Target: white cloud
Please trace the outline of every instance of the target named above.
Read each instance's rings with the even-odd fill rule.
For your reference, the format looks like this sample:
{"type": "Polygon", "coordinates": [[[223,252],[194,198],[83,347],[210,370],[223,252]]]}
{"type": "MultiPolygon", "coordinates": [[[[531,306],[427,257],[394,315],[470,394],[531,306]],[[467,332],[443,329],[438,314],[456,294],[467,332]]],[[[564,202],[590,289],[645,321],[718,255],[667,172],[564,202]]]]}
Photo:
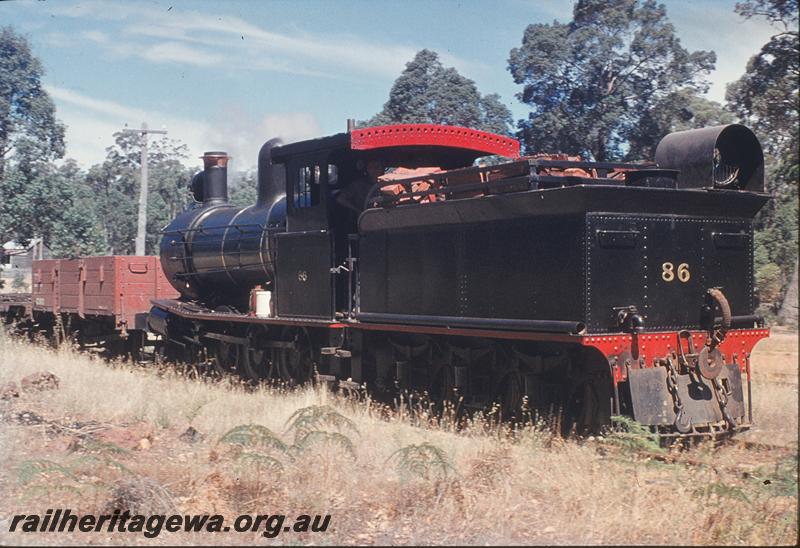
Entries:
{"type": "Polygon", "coordinates": [[[206,121],[183,118],[156,111],[131,107],[112,101],[91,97],[69,89],[55,86],[45,86],[56,103],[59,117],[67,126],[67,157],[73,158],[85,167],[102,162],[105,157],[105,149],[113,143],[113,134],[125,126],[138,127],[143,120],[151,123],[151,127],[163,127],[168,130],[168,137],[185,143],[189,150],[188,165],[198,165],[197,157],[207,150],[218,149],[225,150],[234,156],[236,169],[246,169],[255,165],[259,148],[268,139],[278,136],[287,142],[320,136],[322,130],[314,115],[306,112],[275,113],[265,112],[253,114],[234,106],[226,107],[206,121]]]}
{"type": "Polygon", "coordinates": [[[94,42],[102,44],[106,44],[110,42],[110,39],[107,34],[100,31],[91,30],[89,31],[84,31],[82,34],[83,37],[94,42]]]}
{"type": "Polygon", "coordinates": [[[145,110],[131,108],[112,101],[96,99],[65,88],[49,85],[44,88],[58,103],[66,103],[95,113],[119,118],[122,123],[146,118],[148,114],[145,110]]]}
{"type": "Polygon", "coordinates": [[[74,38],[68,34],[63,32],[50,32],[42,35],[42,41],[49,46],[55,48],[64,48],[71,47],[74,42],[74,38]]]}
{"type": "Polygon", "coordinates": [[[177,42],[162,42],[146,48],[142,51],[141,56],[148,60],[159,63],[177,62],[199,66],[208,66],[219,65],[223,63],[224,57],[217,54],[213,54],[196,49],[177,42]]]}
{"type": "Polygon", "coordinates": [[[329,66],[345,66],[362,72],[395,75],[402,69],[403,63],[411,58],[416,50],[412,47],[368,43],[356,37],[345,35],[322,37],[298,31],[296,35],[283,34],[266,30],[236,17],[214,17],[197,12],[182,12],[166,18],[162,13],[145,10],[138,13],[149,20],[147,24],[135,24],[126,29],[129,34],[156,37],[170,37],[176,40],[206,44],[217,47],[244,50],[251,56],[274,55],[280,58],[303,58],[329,66]]]}
{"type": "Polygon", "coordinates": [[[227,151],[233,158],[232,165],[235,170],[245,170],[256,165],[258,151],[264,142],[274,137],[280,137],[286,143],[318,137],[323,133],[317,120],[313,114],[305,112],[269,113],[257,115],[247,111],[237,105],[231,104],[218,111],[211,120],[202,138],[207,150],[214,149],[227,151]]]}
{"type": "Polygon", "coordinates": [[[91,115],[79,108],[72,106],[66,105],[58,107],[58,118],[67,125],[66,138],[66,158],[73,158],[85,168],[101,162],[105,159],[105,148],[113,144],[113,133],[119,131],[121,126],[112,122],[108,122],[101,117],[91,115]]]}
{"type": "MultiPolygon", "coordinates": [[[[90,0],[74,6],[55,6],[51,11],[63,16],[124,21],[127,25],[121,33],[128,41],[120,38],[105,42],[105,46],[114,53],[139,56],[153,62],[173,62],[204,66],[217,65],[332,77],[337,68],[389,78],[395,78],[421,47],[410,44],[380,44],[347,33],[317,35],[299,30],[290,34],[271,31],[237,17],[175,9],[168,14],[162,9],[148,4],[111,4],[94,2],[90,0]],[[189,47],[189,44],[210,46],[220,53],[211,54],[189,47]],[[168,42],[154,45],[142,44],[133,40],[160,38],[168,42]]],[[[442,56],[443,62],[467,73],[486,70],[486,66],[445,52],[442,56]]],[[[100,44],[97,36],[89,38],[100,44]]]]}

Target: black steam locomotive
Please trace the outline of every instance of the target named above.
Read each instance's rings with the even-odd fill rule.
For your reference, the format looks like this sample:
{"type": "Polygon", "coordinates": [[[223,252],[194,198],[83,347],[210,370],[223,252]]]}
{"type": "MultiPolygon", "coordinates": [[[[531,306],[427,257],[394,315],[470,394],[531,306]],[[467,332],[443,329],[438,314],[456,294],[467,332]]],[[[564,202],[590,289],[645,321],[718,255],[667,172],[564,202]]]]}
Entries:
{"type": "Polygon", "coordinates": [[[766,201],[762,150],[751,130],[737,124],[669,134],[659,143],[654,163],[598,163],[560,155],[521,157],[516,140],[467,128],[421,124],[373,127],[286,145],[274,139],[263,146],[258,157],[258,201],[241,209],[227,203],[226,153],[207,153],[192,186],[198,206],[178,216],[163,232],[161,260],[165,274],[182,298],[153,301],[147,324],[164,339],[167,359],[210,362],[220,371],[235,371],[254,380],[273,378],[297,385],[315,378],[352,388],[365,385],[377,397],[390,397],[400,390],[419,390],[438,400],[458,397],[465,408],[481,408],[497,401],[505,418],[523,410],[562,415],[564,430],[592,431],[609,422],[612,414],[629,415],[664,435],[710,435],[750,425],[750,351],[768,332],[754,312],[752,219],[766,201]]]}

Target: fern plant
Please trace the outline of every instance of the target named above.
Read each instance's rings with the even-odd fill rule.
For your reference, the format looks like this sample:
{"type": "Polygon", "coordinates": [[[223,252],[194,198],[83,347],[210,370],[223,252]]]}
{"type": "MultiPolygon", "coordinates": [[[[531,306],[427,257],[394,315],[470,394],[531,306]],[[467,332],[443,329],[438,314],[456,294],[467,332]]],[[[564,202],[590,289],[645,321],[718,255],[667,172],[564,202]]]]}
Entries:
{"type": "Polygon", "coordinates": [[[419,445],[409,445],[396,450],[386,461],[393,461],[399,475],[404,479],[417,478],[428,480],[439,480],[446,479],[449,473],[455,471],[445,451],[427,442],[419,445]]]}
{"type": "Polygon", "coordinates": [[[720,499],[727,499],[736,500],[750,504],[751,502],[749,498],[743,490],[739,486],[729,485],[721,481],[717,481],[697,489],[692,493],[697,497],[705,498],[707,499],[714,495],[720,499]]]}
{"type": "Polygon", "coordinates": [[[286,423],[288,425],[286,431],[295,430],[295,439],[298,440],[310,432],[317,431],[321,431],[326,427],[332,427],[340,432],[345,429],[358,433],[358,431],[353,421],[343,415],[328,405],[314,405],[302,408],[294,412],[289,418],[286,423]]]}
{"type": "Polygon", "coordinates": [[[44,459],[34,459],[21,462],[16,469],[16,473],[18,482],[23,485],[28,485],[36,479],[43,477],[48,478],[55,474],[59,475],[64,479],[76,482],[79,481],[72,472],[66,467],[56,462],[44,459]]]}
{"type": "Polygon", "coordinates": [[[626,450],[633,451],[644,451],[659,452],[663,451],[659,437],[646,426],[629,417],[620,415],[612,416],[612,429],[605,438],[605,443],[618,446],[626,450]]]}
{"type": "Polygon", "coordinates": [[[250,448],[267,449],[275,449],[282,453],[286,453],[288,448],[284,442],[274,433],[264,426],[255,424],[242,425],[237,426],[227,432],[219,439],[219,443],[250,448]]]}
{"type": "Polygon", "coordinates": [[[264,455],[256,452],[249,451],[245,451],[238,455],[237,460],[239,463],[247,466],[252,466],[274,472],[282,472],[284,469],[284,464],[277,459],[268,455],[264,455]]]}
{"type": "Polygon", "coordinates": [[[107,489],[107,483],[100,481],[83,481],[82,469],[91,468],[93,474],[103,467],[107,467],[129,475],[133,475],[132,471],[106,454],[88,454],[76,456],[64,464],[44,459],[32,459],[21,462],[15,469],[17,480],[25,489],[26,497],[42,494],[47,494],[66,491],[81,495],[85,495],[87,491],[107,489]]]}
{"type": "Polygon", "coordinates": [[[299,436],[292,448],[298,453],[304,452],[313,447],[322,445],[339,448],[343,450],[354,460],[356,459],[355,447],[351,440],[346,436],[338,432],[333,432],[314,430],[305,433],[299,436]]]}

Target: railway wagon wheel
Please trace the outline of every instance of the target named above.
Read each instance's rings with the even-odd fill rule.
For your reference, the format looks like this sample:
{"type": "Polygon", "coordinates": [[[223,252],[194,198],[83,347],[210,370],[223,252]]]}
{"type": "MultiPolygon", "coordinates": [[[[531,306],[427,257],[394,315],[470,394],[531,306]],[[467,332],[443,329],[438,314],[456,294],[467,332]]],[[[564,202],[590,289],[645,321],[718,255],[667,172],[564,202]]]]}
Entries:
{"type": "Polygon", "coordinates": [[[260,341],[267,338],[269,335],[268,328],[260,326],[253,326],[248,331],[247,338],[248,342],[242,354],[241,373],[252,382],[257,383],[264,379],[271,378],[273,371],[273,364],[271,354],[267,348],[260,347],[260,341]]]}
{"type": "Polygon", "coordinates": [[[279,375],[282,380],[291,386],[299,386],[310,380],[314,366],[314,351],[308,331],[304,328],[285,327],[282,331],[279,340],[283,345],[275,348],[271,354],[279,375]]]}

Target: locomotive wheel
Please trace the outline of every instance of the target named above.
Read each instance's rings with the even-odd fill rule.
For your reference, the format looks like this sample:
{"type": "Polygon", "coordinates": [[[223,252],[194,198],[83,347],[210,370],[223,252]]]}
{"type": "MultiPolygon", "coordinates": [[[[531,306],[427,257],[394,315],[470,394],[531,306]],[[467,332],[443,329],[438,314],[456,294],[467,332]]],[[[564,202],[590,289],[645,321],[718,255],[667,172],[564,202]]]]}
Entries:
{"type": "Polygon", "coordinates": [[[266,329],[258,327],[253,327],[248,333],[248,343],[242,355],[242,373],[250,380],[257,383],[266,378],[270,378],[272,371],[272,364],[270,352],[266,349],[258,348],[257,345],[259,338],[266,338],[268,334],[266,329]]]}
{"type": "Polygon", "coordinates": [[[223,376],[236,370],[241,360],[241,346],[221,341],[217,341],[214,347],[212,363],[215,371],[218,375],[223,376]]]}
{"type": "Polygon", "coordinates": [[[562,435],[566,437],[573,433],[579,436],[600,433],[600,429],[610,418],[610,409],[604,409],[609,406],[608,399],[603,397],[604,390],[594,380],[588,379],[574,385],[573,389],[566,403],[562,425],[562,435]]]}
{"type": "Polygon", "coordinates": [[[501,420],[505,420],[513,418],[517,414],[522,402],[522,383],[520,375],[516,369],[512,369],[507,371],[500,379],[496,385],[494,399],[500,406],[501,420]]]}
{"type": "Polygon", "coordinates": [[[313,372],[313,350],[310,338],[306,329],[301,329],[286,327],[282,333],[279,341],[293,343],[293,347],[277,348],[273,349],[273,361],[282,380],[292,386],[301,385],[309,380],[313,372]]]}
{"type": "MultiPolygon", "coordinates": [[[[237,370],[241,372],[243,359],[244,349],[239,345],[222,341],[215,341],[211,352],[213,357],[211,361],[215,371],[220,377],[237,370]]],[[[233,313],[237,312],[235,308],[225,305],[215,307],[215,312],[228,313],[233,313]]]]}
{"type": "Polygon", "coordinates": [[[441,410],[445,408],[446,402],[453,402],[455,398],[455,380],[453,368],[448,364],[443,364],[432,374],[428,389],[428,394],[435,404],[437,408],[441,410]]]}

